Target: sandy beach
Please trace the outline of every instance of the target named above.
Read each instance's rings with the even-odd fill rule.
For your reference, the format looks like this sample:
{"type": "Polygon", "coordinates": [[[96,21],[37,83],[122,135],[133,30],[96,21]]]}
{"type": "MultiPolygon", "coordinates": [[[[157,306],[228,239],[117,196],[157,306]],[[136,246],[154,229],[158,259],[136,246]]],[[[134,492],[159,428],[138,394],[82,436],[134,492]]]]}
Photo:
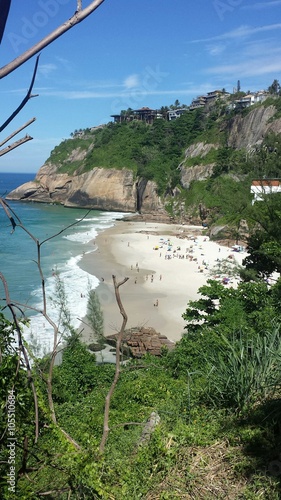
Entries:
{"type": "Polygon", "coordinates": [[[218,264],[218,260],[227,259],[241,263],[246,254],[242,252],[233,252],[231,248],[225,247],[210,241],[201,226],[189,226],[169,224],[141,222],[134,222],[132,217],[132,222],[116,221],[114,226],[99,234],[94,243],[96,250],[85,255],[78,265],[88,272],[96,275],[100,282],[97,290],[104,315],[105,336],[119,331],[122,321],[115,297],[112,276],[114,274],[119,282],[128,276],[129,280],[120,288],[121,298],[128,317],[127,328],[138,326],[150,326],[173,341],[178,341],[183,335],[185,323],[181,317],[187,306],[188,301],[199,299],[198,290],[210,277],[210,271],[218,264]]]}

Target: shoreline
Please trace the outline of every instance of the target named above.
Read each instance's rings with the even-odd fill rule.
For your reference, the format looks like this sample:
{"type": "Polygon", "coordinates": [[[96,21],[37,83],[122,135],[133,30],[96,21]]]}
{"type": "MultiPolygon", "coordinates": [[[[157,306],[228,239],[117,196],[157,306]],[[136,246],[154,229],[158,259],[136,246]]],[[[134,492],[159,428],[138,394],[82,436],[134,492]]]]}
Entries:
{"type": "MultiPolygon", "coordinates": [[[[232,253],[231,249],[210,241],[208,237],[204,235],[205,229],[200,226],[135,221],[116,220],[113,226],[98,234],[95,240],[96,250],[84,255],[78,266],[87,272],[96,276],[100,282],[96,289],[104,316],[104,330],[105,336],[118,332],[121,326],[122,319],[115,297],[112,275],[115,275],[118,282],[128,277],[128,281],[119,289],[122,302],[128,318],[126,328],[141,326],[152,327],[173,342],[180,340],[184,331],[185,323],[181,316],[187,308],[188,301],[199,299],[198,289],[210,278],[209,271],[215,264],[218,258],[225,259],[232,253]]],[[[81,323],[82,337],[85,342],[89,342],[90,332],[85,323],[81,323]]],[[[245,256],[244,252],[235,254],[235,259],[239,264],[245,256]]]]}

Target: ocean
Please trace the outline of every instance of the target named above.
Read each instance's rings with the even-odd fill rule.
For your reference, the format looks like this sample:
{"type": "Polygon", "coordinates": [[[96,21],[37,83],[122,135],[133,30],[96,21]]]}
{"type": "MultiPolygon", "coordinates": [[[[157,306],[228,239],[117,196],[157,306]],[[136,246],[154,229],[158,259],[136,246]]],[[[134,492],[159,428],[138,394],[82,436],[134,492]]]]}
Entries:
{"type": "MultiPolygon", "coordinates": [[[[65,208],[59,205],[24,202],[8,202],[11,208],[26,228],[40,243],[67,228],[65,231],[41,245],[41,263],[45,281],[48,309],[52,320],[59,323],[59,313],[57,287],[57,275],[63,285],[66,300],[66,304],[72,326],[76,329],[80,324],[80,320],[86,315],[89,290],[97,287],[99,282],[94,269],[91,275],[81,269],[78,264],[84,254],[95,251],[94,240],[98,233],[113,225],[115,220],[122,218],[126,214],[117,212],[108,212],[93,210],[88,214],[84,209],[65,208]],[[68,227],[75,222],[74,226],[68,227]]],[[[0,206],[0,271],[4,276],[7,282],[11,299],[24,305],[23,309],[30,320],[29,326],[24,328],[25,339],[33,345],[37,355],[41,355],[52,349],[53,330],[40,313],[35,312],[28,307],[42,309],[42,295],[41,280],[37,264],[37,246],[31,236],[17,226],[14,232],[4,211],[0,206]]],[[[0,196],[5,197],[11,190],[28,181],[34,179],[35,174],[0,173],[0,196]]],[[[0,307],[5,305],[3,284],[0,280],[0,307]]]]}

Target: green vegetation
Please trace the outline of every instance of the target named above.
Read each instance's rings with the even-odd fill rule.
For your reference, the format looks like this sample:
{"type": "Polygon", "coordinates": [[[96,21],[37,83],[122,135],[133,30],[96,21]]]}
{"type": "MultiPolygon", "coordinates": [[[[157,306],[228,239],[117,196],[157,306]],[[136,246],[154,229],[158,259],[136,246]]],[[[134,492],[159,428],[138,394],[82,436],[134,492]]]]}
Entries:
{"type": "MultiPolygon", "coordinates": [[[[183,315],[186,331],[171,353],[164,350],[159,358],[146,357],[141,360],[129,360],[121,368],[119,379],[112,396],[109,414],[109,433],[104,452],[99,448],[103,433],[105,401],[115,376],[115,367],[110,364],[97,364],[95,355],[90,352],[70,325],[63,285],[58,278],[56,302],[60,305],[62,329],[67,332],[61,363],[54,367],[51,385],[54,414],[50,402],[50,378],[51,354],[37,360],[34,356],[30,373],[22,366],[13,342],[14,324],[0,312],[0,386],[1,446],[0,477],[1,499],[51,499],[158,500],[192,498],[201,500],[217,498],[253,499],[262,498],[277,500],[281,494],[281,279],[266,281],[273,272],[281,273],[281,194],[265,196],[263,201],[252,205],[249,193],[252,179],[262,175],[280,176],[281,141],[279,136],[268,134],[262,146],[250,152],[234,150],[228,147],[225,134],[215,143],[221,146],[208,152],[207,158],[215,164],[212,175],[204,181],[194,181],[186,191],[179,184],[179,164],[184,158],[184,150],[201,137],[215,137],[224,112],[222,105],[214,109],[212,118],[203,112],[186,113],[173,122],[157,120],[151,127],[140,122],[112,124],[94,131],[76,132],[71,141],[66,141],[52,153],[50,160],[64,170],[73,148],[85,152],[84,158],[71,165],[81,172],[97,166],[132,169],[137,176],[155,180],[161,194],[166,194],[167,208],[171,214],[199,210],[202,219],[231,226],[229,237],[239,241],[242,220],[247,219],[249,229],[248,252],[243,269],[232,268],[233,275],[239,273],[242,280],[236,288],[229,288],[212,278],[199,291],[198,299],[188,303],[183,315]],[[10,456],[7,412],[11,390],[15,393],[15,416],[17,489],[15,496],[9,489],[10,456]],[[147,441],[141,444],[144,428],[154,412],[161,418],[147,441]],[[34,437],[35,410],[32,389],[33,381],[38,399],[39,437],[34,437]],[[177,198],[170,195],[173,187],[179,188],[177,198]]],[[[103,340],[103,319],[96,293],[89,291],[88,321],[97,340],[103,340]]],[[[199,157],[185,162],[187,166],[199,161],[199,157]]],[[[225,263],[221,261],[216,272],[220,274],[225,263]]]]}
{"type": "MultiPolygon", "coordinates": [[[[274,266],[279,270],[278,252],[281,245],[279,234],[275,239],[275,252],[269,252],[261,270],[259,262],[252,259],[256,250],[250,248],[250,269],[246,269],[246,281],[242,281],[237,288],[229,288],[212,279],[201,288],[198,300],[189,302],[183,315],[186,332],[171,352],[163,351],[161,358],[146,357],[141,360],[131,360],[122,366],[119,379],[111,400],[109,416],[109,434],[104,453],[100,449],[105,401],[115,375],[115,366],[110,364],[97,364],[95,358],[70,326],[61,364],[54,367],[52,389],[56,420],[51,416],[47,386],[51,358],[49,354],[42,359],[33,359],[32,378],[35,382],[39,405],[39,439],[34,438],[34,408],[28,373],[19,365],[12,341],[13,324],[0,315],[1,346],[1,499],[17,498],[38,500],[43,496],[56,499],[76,498],[116,500],[131,499],[218,498],[281,498],[281,440],[280,425],[281,403],[281,362],[280,278],[270,288],[263,279],[274,266]],[[15,465],[17,473],[16,497],[8,490],[9,456],[9,435],[7,431],[7,398],[12,388],[15,395],[15,433],[17,437],[15,465]],[[148,440],[142,442],[143,431],[147,422],[155,412],[161,418],[148,440]]],[[[253,207],[252,217],[264,224],[263,243],[272,241],[280,214],[278,197],[272,196],[268,202],[253,207]]],[[[103,324],[99,303],[94,293],[90,293],[88,317],[96,336],[102,336],[103,324]]],[[[67,309],[62,284],[58,282],[58,300],[63,310],[67,327],[67,309]]],[[[262,230],[253,226],[253,235],[262,230]]]]}
{"type": "MultiPolygon", "coordinates": [[[[193,111],[187,111],[179,118],[173,121],[157,119],[151,126],[139,120],[119,123],[110,123],[92,130],[76,131],[72,134],[73,138],[64,141],[52,151],[49,161],[58,167],[58,172],[81,173],[88,171],[96,167],[122,169],[132,169],[135,177],[155,181],[170,215],[182,216],[182,203],[189,216],[198,216],[198,205],[204,205],[209,223],[224,221],[228,223],[237,213],[242,214],[239,202],[243,207],[243,218],[251,204],[250,185],[253,178],[281,177],[281,137],[271,132],[267,134],[262,144],[247,151],[243,149],[239,150],[228,146],[228,131],[234,116],[238,113],[251,112],[253,107],[238,111],[229,112],[225,101],[218,100],[210,109],[201,108],[193,111]],[[207,181],[193,181],[187,190],[181,186],[181,171],[179,165],[185,169],[191,168],[197,165],[204,166],[212,165],[212,175],[207,181]],[[189,145],[201,143],[214,145],[209,152],[195,157],[191,156],[184,157],[189,145]]],[[[273,94],[262,105],[274,105],[276,109],[274,119],[278,118],[281,99],[277,94],[273,94]]]]}
{"type": "MultiPolygon", "coordinates": [[[[105,452],[102,456],[98,449],[102,431],[104,402],[114,375],[114,365],[96,365],[94,357],[74,334],[68,341],[61,364],[54,369],[53,390],[58,426],[51,424],[44,381],[48,360],[42,360],[33,366],[33,377],[42,381],[37,387],[40,403],[40,433],[38,443],[33,442],[33,410],[31,394],[18,383],[15,389],[17,395],[16,414],[17,454],[16,458],[17,480],[17,498],[37,500],[48,491],[47,498],[108,499],[116,500],[144,498],[210,498],[216,497],[255,498],[259,495],[278,500],[280,493],[280,477],[275,470],[281,443],[280,430],[278,424],[280,417],[280,326],[272,323],[268,330],[251,337],[246,334],[247,328],[229,336],[210,326],[203,325],[200,332],[186,334],[173,352],[164,354],[160,359],[145,358],[140,362],[131,362],[122,368],[121,377],[113,396],[110,412],[110,433],[105,452]],[[148,443],[139,445],[144,425],[154,410],[161,418],[148,443]],[[60,426],[79,444],[80,450],[72,446],[61,432],[60,426]]],[[[9,469],[5,461],[1,463],[1,499],[14,498],[7,489],[6,475],[9,469]]],[[[7,449],[7,435],[2,438],[2,449],[7,449]]],[[[3,387],[2,400],[4,402],[9,384],[3,387]]],[[[5,352],[5,363],[9,361],[11,354],[5,352]]],[[[2,426],[4,430],[6,418],[3,411],[2,426]]],[[[17,378],[26,378],[20,369],[17,378]]],[[[257,300],[254,307],[261,308],[257,300]]]]}
{"type": "Polygon", "coordinates": [[[92,144],[93,138],[87,135],[86,138],[76,138],[65,140],[59,145],[55,147],[47,161],[57,166],[59,173],[66,173],[73,174],[76,169],[81,165],[81,161],[73,161],[72,155],[74,150],[87,151],[92,144]]]}

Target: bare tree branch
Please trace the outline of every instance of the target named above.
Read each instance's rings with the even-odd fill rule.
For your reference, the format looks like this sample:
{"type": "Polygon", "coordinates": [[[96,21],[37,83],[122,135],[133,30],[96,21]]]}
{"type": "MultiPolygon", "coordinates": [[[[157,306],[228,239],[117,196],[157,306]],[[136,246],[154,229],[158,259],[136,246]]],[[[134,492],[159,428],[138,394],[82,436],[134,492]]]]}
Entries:
{"type": "MultiPolygon", "coordinates": [[[[53,346],[47,380],[47,393],[50,412],[53,423],[58,427],[53,399],[53,372],[55,360],[58,350],[58,346],[60,341],[59,336],[59,330],[58,326],[49,315],[47,311],[47,305],[45,284],[45,280],[41,263],[41,248],[43,244],[64,232],[71,227],[80,223],[92,210],[88,210],[81,218],[55,234],[40,242],[24,225],[5,200],[0,197],[0,204],[3,208],[12,225],[12,230],[18,227],[25,231],[35,243],[37,248],[37,259],[36,263],[41,279],[41,283],[43,306],[43,310],[28,306],[28,308],[41,314],[51,326],[54,333],[53,342],[53,346]]],[[[22,304],[16,302],[12,303],[10,299],[9,293],[6,281],[1,272],[0,274],[0,279],[2,279],[4,285],[6,301],[6,305],[11,309],[15,322],[18,321],[15,312],[15,308],[22,304]]],[[[76,449],[80,449],[80,445],[63,429],[59,427],[61,432],[76,449]]],[[[29,365],[27,353],[25,349],[25,356],[26,362],[29,365]]],[[[20,342],[23,346],[21,332],[17,332],[20,336],[20,342]]]]}
{"type": "Polygon", "coordinates": [[[0,157],[3,156],[11,151],[16,148],[29,141],[33,139],[34,138],[26,134],[26,136],[16,141],[10,145],[0,151],[0,157]]]}
{"type": "Polygon", "coordinates": [[[1,142],[0,143],[0,147],[1,147],[7,142],[11,139],[21,131],[35,121],[37,119],[34,117],[31,119],[19,128],[16,130],[1,142]]]}
{"type": "Polygon", "coordinates": [[[11,1],[12,0],[0,0],[0,13],[1,11],[0,20],[0,43],[1,43],[5,28],[7,19],[8,17],[11,1]]]}
{"type": "Polygon", "coordinates": [[[30,86],[25,97],[22,101],[20,105],[18,107],[0,128],[0,132],[2,132],[6,127],[15,117],[23,108],[30,98],[33,97],[32,92],[33,86],[34,84],[37,71],[39,60],[40,55],[38,56],[37,56],[35,65],[32,78],[31,81],[30,86]]]}
{"type": "Polygon", "coordinates": [[[104,420],[103,433],[99,449],[101,453],[103,453],[108,436],[109,432],[109,413],[111,398],[118,381],[120,373],[120,351],[121,343],[125,329],[126,324],[128,319],[120,297],[119,288],[130,279],[126,276],[121,282],[117,283],[114,275],[112,276],[113,280],[116,300],[119,307],[120,313],[122,315],[123,319],[121,328],[117,338],[116,349],[116,357],[115,374],[114,379],[105,400],[104,420]]]}
{"type": "Polygon", "coordinates": [[[11,312],[18,337],[19,352],[19,356],[23,354],[29,382],[32,389],[34,401],[35,417],[35,442],[37,442],[39,435],[39,424],[38,401],[37,394],[31,372],[31,368],[27,352],[23,343],[21,327],[13,305],[11,301],[8,287],[7,282],[3,274],[0,271],[0,280],[2,281],[4,288],[6,300],[6,303],[11,312]]]}
{"type": "Polygon", "coordinates": [[[40,41],[25,52],[9,63],[1,68],[0,69],[0,79],[6,76],[12,72],[36,54],[74,26],[82,21],[96,10],[105,0],[96,0],[91,2],[89,6],[85,7],[84,9],[77,12],[67,21],[61,25],[48,35],[40,41]]]}

